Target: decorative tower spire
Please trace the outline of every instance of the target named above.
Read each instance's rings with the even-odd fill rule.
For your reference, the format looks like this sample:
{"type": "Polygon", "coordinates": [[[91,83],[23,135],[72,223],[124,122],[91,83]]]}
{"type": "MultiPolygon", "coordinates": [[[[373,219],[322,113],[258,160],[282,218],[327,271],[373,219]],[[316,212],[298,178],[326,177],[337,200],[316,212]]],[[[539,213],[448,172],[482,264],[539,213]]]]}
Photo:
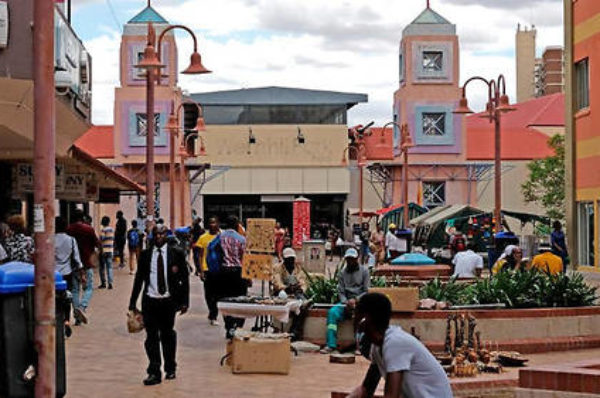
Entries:
{"type": "MultiPolygon", "coordinates": [[[[151,0],[147,0],[147,7],[151,7],[151,0]]],[[[428,1],[429,3],[429,0],[428,1]]]]}
{"type": "MultiPolygon", "coordinates": [[[[430,7],[430,0],[426,0],[426,8],[429,9],[430,7]]],[[[150,2],[150,0],[147,1],[150,2]]]]}

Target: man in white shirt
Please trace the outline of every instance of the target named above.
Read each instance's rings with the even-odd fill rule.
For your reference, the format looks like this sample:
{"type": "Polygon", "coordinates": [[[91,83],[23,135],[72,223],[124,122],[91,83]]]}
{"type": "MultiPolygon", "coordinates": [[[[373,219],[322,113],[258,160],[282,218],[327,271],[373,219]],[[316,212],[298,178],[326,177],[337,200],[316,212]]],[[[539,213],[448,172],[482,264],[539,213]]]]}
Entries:
{"type": "Polygon", "coordinates": [[[171,380],[176,378],[176,347],[177,339],[174,327],[176,313],[185,314],[189,306],[189,274],[185,254],[180,248],[167,246],[167,228],[163,225],[157,225],[153,231],[153,245],[141,253],[129,305],[129,311],[137,311],[136,307],[138,298],[143,286],[142,301],[142,311],[146,335],[145,348],[149,363],[147,370],[148,376],[143,382],[147,386],[159,384],[162,380],[161,367],[161,345],[164,362],[165,379],[171,380]]]}
{"type": "Polygon", "coordinates": [[[364,333],[365,338],[371,342],[370,356],[371,364],[362,384],[351,393],[348,398],[372,398],[381,378],[385,379],[384,398],[452,398],[453,394],[445,371],[425,346],[410,334],[405,332],[398,326],[390,326],[391,304],[387,297],[378,293],[370,293],[361,297],[356,308],[359,332],[364,333]]]}
{"type": "Polygon", "coordinates": [[[472,243],[468,243],[466,251],[457,252],[452,262],[455,267],[453,277],[464,278],[477,278],[481,276],[483,265],[483,259],[481,256],[474,252],[475,247],[472,243]]]}
{"type": "Polygon", "coordinates": [[[395,224],[390,224],[387,232],[385,238],[385,247],[389,254],[389,259],[392,260],[398,257],[404,251],[406,251],[406,241],[397,237],[395,233],[397,228],[395,224]]]}

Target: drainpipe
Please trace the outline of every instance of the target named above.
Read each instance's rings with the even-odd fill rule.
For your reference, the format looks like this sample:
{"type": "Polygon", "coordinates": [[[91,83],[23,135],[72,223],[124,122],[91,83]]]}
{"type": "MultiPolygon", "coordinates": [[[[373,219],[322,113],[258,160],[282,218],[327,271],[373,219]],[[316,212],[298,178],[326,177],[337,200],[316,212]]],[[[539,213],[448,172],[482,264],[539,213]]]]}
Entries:
{"type": "Polygon", "coordinates": [[[34,235],[36,251],[34,257],[35,268],[34,309],[35,326],[34,333],[34,344],[38,357],[38,365],[35,386],[35,398],[55,397],[55,365],[56,361],[55,350],[55,308],[54,257],[48,253],[54,253],[55,181],[55,128],[54,39],[54,1],[42,0],[35,0],[34,7],[33,52],[34,108],[34,157],[33,161],[34,181],[34,235]]]}

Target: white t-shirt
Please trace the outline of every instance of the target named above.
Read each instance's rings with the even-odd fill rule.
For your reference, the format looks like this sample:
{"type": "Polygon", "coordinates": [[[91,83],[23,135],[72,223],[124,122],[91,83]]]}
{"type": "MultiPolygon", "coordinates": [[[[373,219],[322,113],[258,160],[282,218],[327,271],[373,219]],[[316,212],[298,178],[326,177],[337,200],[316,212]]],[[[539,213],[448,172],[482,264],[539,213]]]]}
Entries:
{"type": "Polygon", "coordinates": [[[471,250],[466,250],[468,251],[458,252],[452,261],[455,266],[455,270],[453,276],[464,278],[472,278],[476,277],[475,270],[483,268],[483,258],[471,250]]]}
{"type": "Polygon", "coordinates": [[[390,326],[386,332],[382,348],[372,344],[371,351],[371,361],[378,366],[382,378],[386,378],[387,373],[403,371],[403,382],[402,389],[404,398],[452,398],[453,394],[446,373],[438,362],[425,346],[413,336],[407,333],[397,326],[390,326]]]}
{"type": "Polygon", "coordinates": [[[406,245],[406,241],[407,240],[398,238],[396,235],[389,231],[386,233],[385,240],[385,245],[388,250],[399,251],[401,252],[406,251],[407,246],[406,245]]]}

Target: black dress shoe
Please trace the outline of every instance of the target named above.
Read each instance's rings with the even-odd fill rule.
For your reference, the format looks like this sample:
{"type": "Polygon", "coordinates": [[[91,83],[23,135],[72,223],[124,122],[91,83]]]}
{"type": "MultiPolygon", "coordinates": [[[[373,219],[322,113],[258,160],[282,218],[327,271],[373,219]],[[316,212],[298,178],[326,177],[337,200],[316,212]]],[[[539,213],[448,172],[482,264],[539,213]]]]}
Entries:
{"type": "Polygon", "coordinates": [[[176,372],[172,371],[174,372],[167,372],[165,376],[165,379],[168,380],[172,380],[176,379],[176,372]]]}
{"type": "Polygon", "coordinates": [[[149,386],[156,385],[161,383],[161,378],[159,375],[149,374],[147,378],[143,380],[143,384],[147,386],[149,386]]]}
{"type": "Polygon", "coordinates": [[[102,283],[104,284],[101,284],[96,288],[100,289],[104,289],[106,288],[106,284],[102,283]]]}

